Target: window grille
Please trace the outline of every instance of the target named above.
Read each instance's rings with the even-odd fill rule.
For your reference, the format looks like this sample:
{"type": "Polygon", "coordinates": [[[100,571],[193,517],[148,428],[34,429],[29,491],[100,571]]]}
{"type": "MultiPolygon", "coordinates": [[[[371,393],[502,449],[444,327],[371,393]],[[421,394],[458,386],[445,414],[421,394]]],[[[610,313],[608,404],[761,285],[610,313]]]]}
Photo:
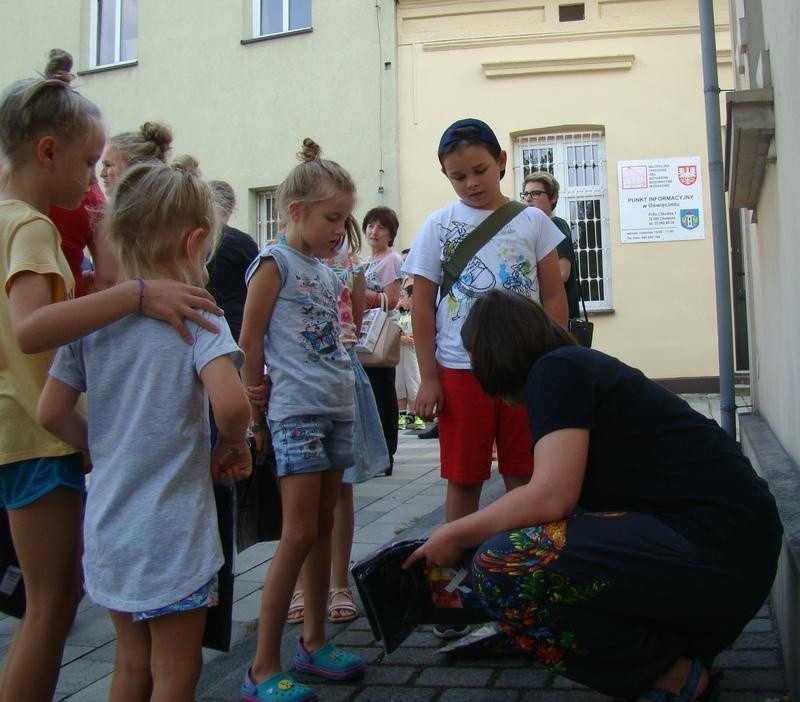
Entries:
{"type": "Polygon", "coordinates": [[[607,166],[605,155],[605,137],[602,131],[588,131],[541,134],[519,136],[515,142],[515,160],[516,192],[521,192],[525,176],[536,171],[545,171],[554,176],[560,185],[559,199],[554,214],[568,221],[571,231],[581,290],[588,309],[610,309],[612,305],[608,203],[607,166]]]}
{"type": "Polygon", "coordinates": [[[137,60],[138,56],[138,0],[93,0],[91,7],[91,44],[90,51],[92,67],[96,67],[137,60]]]}
{"type": "Polygon", "coordinates": [[[277,208],[276,193],[276,188],[263,189],[265,190],[256,191],[256,224],[257,242],[260,248],[278,239],[281,226],[280,220],[277,208]]]}
{"type": "Polygon", "coordinates": [[[253,0],[253,30],[254,36],[263,36],[279,34],[311,28],[311,0],[253,0]]]}

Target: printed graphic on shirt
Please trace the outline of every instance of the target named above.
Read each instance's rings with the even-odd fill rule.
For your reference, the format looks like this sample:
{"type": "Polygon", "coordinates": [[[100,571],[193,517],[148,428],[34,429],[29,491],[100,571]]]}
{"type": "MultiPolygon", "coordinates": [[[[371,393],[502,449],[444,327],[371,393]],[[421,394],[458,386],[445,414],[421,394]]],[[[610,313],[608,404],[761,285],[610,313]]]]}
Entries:
{"type": "Polygon", "coordinates": [[[310,276],[301,272],[295,275],[302,315],[302,325],[298,330],[301,343],[307,352],[307,361],[312,362],[319,362],[321,356],[331,356],[338,359],[340,352],[337,341],[340,333],[338,318],[331,320],[330,311],[337,310],[337,296],[316,276],[310,276]]]}

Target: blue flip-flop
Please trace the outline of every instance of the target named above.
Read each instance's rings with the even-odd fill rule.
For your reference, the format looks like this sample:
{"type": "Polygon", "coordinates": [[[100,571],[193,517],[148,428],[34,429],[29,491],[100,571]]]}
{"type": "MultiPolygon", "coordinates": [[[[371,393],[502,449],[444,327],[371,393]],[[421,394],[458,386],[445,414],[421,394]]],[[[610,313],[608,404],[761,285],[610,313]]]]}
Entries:
{"type": "Polygon", "coordinates": [[[702,662],[697,659],[692,659],[689,674],[679,694],[653,688],[638,695],[654,702],[696,702],[700,701],[709,702],[716,699],[719,693],[718,684],[722,676],[721,673],[709,674],[708,684],[702,695],[696,699],[694,696],[702,678],[702,673],[705,668],[702,662]]]}

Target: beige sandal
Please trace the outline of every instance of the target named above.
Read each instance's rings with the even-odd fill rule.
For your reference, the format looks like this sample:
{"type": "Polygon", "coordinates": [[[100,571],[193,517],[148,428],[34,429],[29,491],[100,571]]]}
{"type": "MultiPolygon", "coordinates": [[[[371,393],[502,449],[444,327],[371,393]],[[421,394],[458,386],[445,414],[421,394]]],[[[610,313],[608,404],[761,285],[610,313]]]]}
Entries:
{"type": "Polygon", "coordinates": [[[287,624],[298,624],[304,622],[304,594],[302,590],[297,590],[292,594],[286,620],[287,624]]]}
{"type": "Polygon", "coordinates": [[[328,600],[328,620],[334,623],[341,623],[353,621],[358,617],[358,610],[349,587],[343,588],[333,588],[329,591],[328,600]]]}

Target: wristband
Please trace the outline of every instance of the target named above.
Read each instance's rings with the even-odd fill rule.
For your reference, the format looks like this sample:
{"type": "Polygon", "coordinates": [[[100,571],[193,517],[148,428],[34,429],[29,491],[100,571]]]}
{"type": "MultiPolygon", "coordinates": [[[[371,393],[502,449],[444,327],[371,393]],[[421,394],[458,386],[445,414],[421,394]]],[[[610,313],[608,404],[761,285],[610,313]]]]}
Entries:
{"type": "Polygon", "coordinates": [[[249,431],[254,432],[259,431],[267,428],[266,424],[261,422],[251,421],[249,425],[249,431]]]}
{"type": "Polygon", "coordinates": [[[134,277],[133,280],[137,281],[139,285],[139,290],[138,313],[142,313],[143,309],[143,302],[145,290],[145,285],[143,279],[140,277],[134,277]]]}

